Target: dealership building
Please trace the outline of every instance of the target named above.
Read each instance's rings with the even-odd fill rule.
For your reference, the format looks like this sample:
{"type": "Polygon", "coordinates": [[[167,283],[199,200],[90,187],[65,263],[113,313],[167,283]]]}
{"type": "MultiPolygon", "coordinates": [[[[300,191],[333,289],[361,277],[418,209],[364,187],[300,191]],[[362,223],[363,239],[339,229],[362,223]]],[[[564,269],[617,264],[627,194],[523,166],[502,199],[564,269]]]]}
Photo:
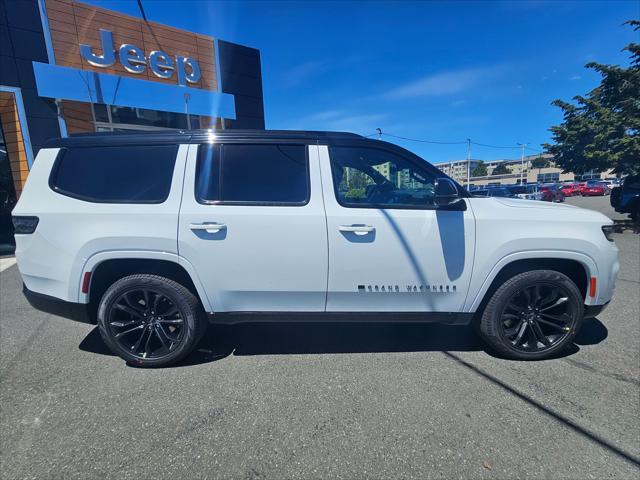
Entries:
{"type": "Polygon", "coordinates": [[[142,11],[139,18],[72,0],[0,0],[0,205],[7,213],[20,195],[36,154],[49,138],[87,132],[203,128],[231,129],[265,129],[260,52],[255,49],[150,21],[142,11]]]}

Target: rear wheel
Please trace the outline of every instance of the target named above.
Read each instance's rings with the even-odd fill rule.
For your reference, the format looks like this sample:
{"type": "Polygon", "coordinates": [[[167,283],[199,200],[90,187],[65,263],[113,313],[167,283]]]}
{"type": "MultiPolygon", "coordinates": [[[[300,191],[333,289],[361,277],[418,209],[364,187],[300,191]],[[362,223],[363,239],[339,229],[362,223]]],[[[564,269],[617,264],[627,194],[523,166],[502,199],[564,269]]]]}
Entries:
{"type": "Polygon", "coordinates": [[[204,333],[207,325],[202,308],[197,298],[182,285],[174,281],[160,276],[144,274],[138,274],[123,278],[111,285],[102,298],[98,310],[98,325],[102,338],[112,351],[128,362],[141,366],[157,367],[170,365],[184,358],[193,350],[204,333]]]}
{"type": "Polygon", "coordinates": [[[583,301],[579,290],[572,280],[560,272],[545,270],[537,270],[520,274],[510,279],[497,290],[487,304],[480,322],[481,334],[491,347],[506,357],[518,359],[542,359],[551,357],[572,343],[575,336],[581,325],[583,316],[583,301]]]}

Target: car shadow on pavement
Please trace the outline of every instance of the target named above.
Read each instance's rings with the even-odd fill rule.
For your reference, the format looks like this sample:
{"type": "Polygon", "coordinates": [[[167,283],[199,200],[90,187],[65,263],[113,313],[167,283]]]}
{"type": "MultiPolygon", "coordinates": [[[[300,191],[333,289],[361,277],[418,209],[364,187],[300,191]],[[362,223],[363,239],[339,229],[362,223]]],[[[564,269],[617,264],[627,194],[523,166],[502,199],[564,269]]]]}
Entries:
{"type": "MultiPolygon", "coordinates": [[[[207,363],[222,359],[230,355],[278,355],[403,352],[447,351],[451,352],[484,351],[493,356],[498,356],[489,350],[471,327],[435,324],[379,322],[339,323],[335,322],[272,322],[266,323],[243,323],[232,325],[210,325],[198,348],[175,367],[207,363]]],[[[570,356],[580,350],[580,346],[598,344],[608,337],[607,327],[596,319],[587,319],[574,343],[556,358],[570,356]]],[[[79,346],[80,350],[103,355],[114,355],[103,342],[96,326],[83,340],[79,346]]]]}

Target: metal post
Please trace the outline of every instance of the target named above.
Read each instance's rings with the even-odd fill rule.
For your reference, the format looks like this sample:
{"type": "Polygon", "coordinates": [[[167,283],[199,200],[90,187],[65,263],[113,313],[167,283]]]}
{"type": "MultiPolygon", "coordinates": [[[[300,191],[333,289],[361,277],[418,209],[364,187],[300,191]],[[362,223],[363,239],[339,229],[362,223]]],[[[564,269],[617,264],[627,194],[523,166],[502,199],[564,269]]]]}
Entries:
{"type": "Polygon", "coordinates": [[[467,188],[469,188],[470,178],[470,172],[471,152],[471,139],[468,138],[467,141],[467,188]]]}
{"type": "Polygon", "coordinates": [[[185,111],[187,119],[187,126],[188,130],[191,130],[191,124],[188,106],[188,103],[190,98],[190,94],[188,93],[184,93],[185,109],[185,111]]]}
{"type": "Polygon", "coordinates": [[[521,147],[521,168],[520,181],[520,185],[523,185],[524,167],[524,159],[525,151],[524,153],[525,148],[528,143],[522,143],[518,145],[522,146],[521,147]]]}

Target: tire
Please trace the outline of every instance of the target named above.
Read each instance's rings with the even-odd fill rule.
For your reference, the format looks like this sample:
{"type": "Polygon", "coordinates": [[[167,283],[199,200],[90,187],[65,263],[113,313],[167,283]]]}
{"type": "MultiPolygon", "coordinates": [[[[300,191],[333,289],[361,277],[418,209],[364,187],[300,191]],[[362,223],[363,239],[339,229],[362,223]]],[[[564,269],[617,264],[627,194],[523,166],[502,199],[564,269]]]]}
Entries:
{"type": "Polygon", "coordinates": [[[579,290],[572,280],[562,273],[550,270],[535,270],[516,275],[499,287],[492,296],[484,309],[480,322],[481,335],[491,348],[507,358],[527,360],[539,360],[553,357],[572,343],[582,323],[584,310],[583,298],[579,290]],[[557,296],[551,300],[554,291],[558,292],[557,296]],[[527,304],[526,308],[520,308],[527,304]]]}
{"type": "Polygon", "coordinates": [[[136,274],[119,279],[109,287],[101,299],[98,309],[98,327],[103,340],[112,352],[131,364],[143,367],[163,367],[176,363],[192,352],[206,331],[207,323],[203,309],[197,297],[181,284],[161,276],[146,274],[136,274]]]}

